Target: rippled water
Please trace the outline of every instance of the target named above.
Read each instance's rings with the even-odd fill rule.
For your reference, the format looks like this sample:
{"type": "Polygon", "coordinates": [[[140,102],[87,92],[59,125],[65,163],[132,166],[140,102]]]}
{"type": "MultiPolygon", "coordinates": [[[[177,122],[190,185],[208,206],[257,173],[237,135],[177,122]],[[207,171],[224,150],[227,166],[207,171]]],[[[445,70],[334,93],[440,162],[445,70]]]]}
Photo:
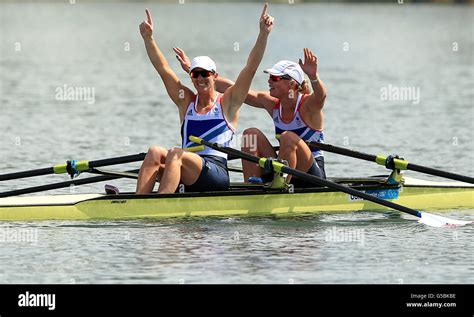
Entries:
{"type": "MultiPolygon", "coordinates": [[[[283,283],[473,283],[472,228],[462,228],[447,230],[426,227],[415,222],[407,220],[395,213],[366,213],[346,214],[280,219],[263,218],[197,219],[159,221],[67,222],[11,223],[10,227],[36,229],[37,241],[1,243],[1,280],[5,283],[21,282],[50,283],[283,283]]],[[[453,213],[446,214],[464,219],[472,215],[453,213]]]]}
{"type": "MultiPolygon", "coordinates": [[[[0,283],[473,283],[472,228],[445,230],[428,228],[396,213],[364,213],[292,218],[196,219],[162,221],[84,222],[31,222],[1,223],[2,230],[26,228],[36,234],[37,242],[0,242],[0,283]]],[[[474,175],[473,51],[474,45],[472,29],[474,13],[473,6],[307,4],[303,5],[270,5],[276,21],[261,68],[267,68],[280,59],[298,60],[304,46],[313,49],[319,58],[319,74],[328,87],[329,94],[326,106],[326,142],[371,153],[397,153],[414,162],[469,175],[474,175]],[[381,89],[388,86],[420,88],[420,102],[381,100],[381,89]]],[[[96,159],[145,151],[151,143],[170,147],[179,143],[179,125],[177,113],[147,58],[137,26],[144,17],[145,4],[11,4],[0,3],[1,28],[0,57],[0,173],[48,166],[70,159],[96,159]],[[55,89],[64,85],[93,87],[96,93],[94,105],[83,101],[59,101],[55,99],[55,89]]],[[[260,4],[197,4],[173,5],[147,4],[154,14],[159,41],[171,65],[185,82],[189,83],[171,53],[172,45],[186,49],[190,56],[208,54],[215,58],[221,76],[236,78],[255,40],[260,4]],[[196,23],[194,16],[213,16],[196,23]]],[[[385,173],[384,168],[327,153],[327,173],[332,176],[356,176],[385,173]]],[[[264,111],[243,106],[238,133],[251,126],[257,126],[272,135],[272,121],[264,111]]],[[[65,175],[0,183],[0,191],[65,180],[65,175]]],[[[462,219],[472,219],[472,211],[446,211],[445,216],[462,219]]],[[[254,89],[267,90],[266,76],[258,72],[253,83],[254,89]]],[[[102,191],[102,185],[95,184],[75,188],[79,192],[102,191]]],[[[134,190],[134,182],[122,180],[113,182],[123,190],[134,190]]]]}

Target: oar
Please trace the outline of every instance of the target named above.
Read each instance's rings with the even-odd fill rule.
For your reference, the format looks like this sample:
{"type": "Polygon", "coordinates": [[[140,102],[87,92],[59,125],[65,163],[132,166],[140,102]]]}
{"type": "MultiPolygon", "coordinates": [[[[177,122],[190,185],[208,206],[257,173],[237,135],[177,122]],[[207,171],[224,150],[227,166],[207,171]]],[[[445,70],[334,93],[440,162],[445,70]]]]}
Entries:
{"type": "Polygon", "coordinates": [[[373,162],[391,169],[408,170],[416,171],[422,173],[446,178],[463,182],[474,184],[474,178],[441,170],[419,165],[411,163],[403,159],[388,157],[381,155],[376,155],[368,154],[328,144],[309,141],[306,143],[311,147],[317,148],[324,151],[343,155],[368,161],[373,162]],[[393,163],[390,162],[393,159],[393,163]]]}
{"type": "Polygon", "coordinates": [[[146,153],[139,153],[139,154],[110,158],[98,160],[90,161],[70,161],[66,164],[60,164],[45,168],[5,174],[0,175],[0,181],[3,181],[31,177],[44,175],[68,173],[72,176],[78,172],[86,171],[92,168],[106,166],[129,163],[131,162],[142,161],[145,157],[146,153]]]}
{"type": "MultiPolygon", "coordinates": [[[[75,179],[68,181],[61,182],[50,184],[31,187],[15,190],[0,193],[0,198],[5,197],[15,196],[25,194],[33,193],[57,189],[70,187],[72,185],[81,185],[101,182],[116,179],[124,177],[120,175],[108,175],[106,176],[97,176],[81,179],[75,179]]],[[[135,169],[127,171],[127,173],[135,173],[140,170],[135,169]]]]}
{"type": "MultiPolygon", "coordinates": [[[[417,217],[420,218],[419,222],[435,227],[449,227],[469,224],[474,222],[454,220],[424,212],[417,211],[401,205],[385,200],[378,198],[352,188],[335,183],[288,167],[281,163],[276,161],[272,161],[273,171],[280,173],[285,173],[315,184],[328,187],[384,206],[393,209],[404,212],[417,217]]],[[[262,158],[216,143],[212,143],[194,136],[190,136],[190,140],[198,144],[202,144],[222,152],[236,156],[254,163],[258,163],[260,167],[264,168],[268,159],[269,158],[262,158]]]]}

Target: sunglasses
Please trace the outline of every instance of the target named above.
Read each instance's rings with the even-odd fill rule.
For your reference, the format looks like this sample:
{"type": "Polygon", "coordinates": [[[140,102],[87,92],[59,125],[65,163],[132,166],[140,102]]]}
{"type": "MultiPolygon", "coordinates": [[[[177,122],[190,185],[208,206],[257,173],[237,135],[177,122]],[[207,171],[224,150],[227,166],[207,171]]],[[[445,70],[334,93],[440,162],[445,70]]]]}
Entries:
{"type": "Polygon", "coordinates": [[[281,80],[292,80],[292,78],[290,76],[286,75],[278,76],[274,75],[270,75],[270,80],[275,81],[273,82],[277,82],[281,80]]]}
{"type": "Polygon", "coordinates": [[[213,71],[203,70],[194,70],[192,71],[191,72],[191,77],[195,79],[199,77],[200,74],[203,78],[205,78],[210,77],[212,73],[213,75],[214,73],[213,71]]]}

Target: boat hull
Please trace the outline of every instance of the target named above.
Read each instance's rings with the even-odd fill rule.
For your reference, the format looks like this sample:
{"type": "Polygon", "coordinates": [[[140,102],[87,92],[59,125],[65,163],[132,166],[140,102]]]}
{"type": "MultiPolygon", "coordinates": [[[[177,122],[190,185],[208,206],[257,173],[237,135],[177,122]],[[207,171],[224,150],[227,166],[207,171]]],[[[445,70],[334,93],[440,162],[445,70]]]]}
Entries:
{"type": "MultiPolygon", "coordinates": [[[[131,194],[117,195],[83,194],[36,197],[20,197],[0,199],[0,220],[62,220],[160,218],[226,216],[241,216],[296,215],[341,212],[388,210],[383,206],[342,193],[323,188],[316,188],[289,193],[284,192],[240,191],[201,194],[195,193],[163,195],[135,195],[131,194]]],[[[399,189],[393,187],[373,186],[360,188],[354,187],[413,209],[428,211],[435,210],[468,209],[474,210],[474,187],[412,186],[405,186],[399,189]]]]}

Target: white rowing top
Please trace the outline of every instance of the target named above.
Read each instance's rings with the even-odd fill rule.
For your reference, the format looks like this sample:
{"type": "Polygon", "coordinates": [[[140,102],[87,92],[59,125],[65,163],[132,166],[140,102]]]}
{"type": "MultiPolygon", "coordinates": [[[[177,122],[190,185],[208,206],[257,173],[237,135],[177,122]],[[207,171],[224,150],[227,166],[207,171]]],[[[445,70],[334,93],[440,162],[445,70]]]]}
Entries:
{"type": "MultiPolygon", "coordinates": [[[[223,145],[229,147],[235,131],[231,124],[226,120],[221,102],[222,98],[222,94],[218,94],[216,99],[212,107],[207,113],[199,114],[197,110],[198,99],[198,95],[196,95],[194,100],[188,106],[185,117],[181,126],[182,146],[184,148],[199,146],[199,145],[189,140],[190,135],[196,136],[210,142],[215,142],[223,145]]],[[[206,146],[202,151],[194,152],[202,156],[207,155],[218,156],[227,159],[227,154],[221,152],[206,146]]]]}

